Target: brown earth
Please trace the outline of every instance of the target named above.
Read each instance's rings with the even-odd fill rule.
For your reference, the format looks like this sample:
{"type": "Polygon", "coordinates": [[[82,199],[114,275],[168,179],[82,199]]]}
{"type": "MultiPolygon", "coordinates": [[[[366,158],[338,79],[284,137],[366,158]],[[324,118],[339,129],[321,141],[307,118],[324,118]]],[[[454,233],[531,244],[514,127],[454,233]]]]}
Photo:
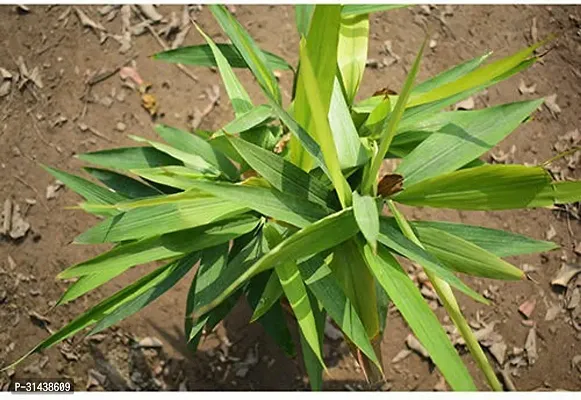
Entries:
{"type": "MultiPolygon", "coordinates": [[[[17,241],[0,239],[0,366],[10,363],[48,335],[47,329],[28,316],[32,311],[48,316],[53,331],[99,300],[128,284],[154,267],[137,267],[92,293],[49,312],[50,307],[64,291],[68,283],[54,279],[59,270],[98,254],[102,247],[71,245],[72,239],[97,221],[81,211],[63,209],[78,202],[78,195],[60,188],[55,199],[46,200],[45,189],[55,181],[38,166],[44,164],[75,172],[81,165],[74,154],[134,143],[125,135],[133,133],[153,138],[152,122],[135,92],[123,88],[118,73],[93,86],[83,115],[85,80],[100,70],[117,68],[134,52],[137,70],[151,84],[162,114],[157,121],[187,129],[193,110],[206,108],[205,90],[217,83],[222,89],[222,101],[202,122],[201,128],[217,129],[233,117],[218,75],[207,68],[189,68],[198,78],[197,83],[174,66],[147,58],[162,48],[149,32],[133,38],[133,48],[125,55],[119,53],[119,44],[111,38],[100,46],[99,35],[81,26],[74,10],[65,15],[68,6],[31,6],[29,12],[18,11],[11,5],[0,7],[0,67],[16,73],[19,56],[31,70],[38,66],[44,87],[39,89],[30,83],[0,99],[0,201],[10,198],[21,207],[32,229],[26,237],[17,241]],[[110,141],[78,128],[81,122],[106,136],[110,141]],[[109,108],[99,101],[108,96],[114,99],[109,108]],[[120,121],[127,125],[123,133],[115,128],[120,121]],[[35,199],[37,204],[27,207],[25,199],[35,199]],[[124,100],[115,99],[123,90],[124,100]]],[[[560,35],[540,64],[474,98],[478,107],[555,94],[561,112],[553,116],[544,105],[530,121],[497,147],[509,156],[508,162],[541,162],[556,154],[554,147],[563,134],[580,127],[581,59],[581,8],[574,6],[440,6],[429,11],[416,7],[372,15],[369,58],[382,62],[385,57],[384,41],[391,40],[393,53],[401,59],[389,67],[368,68],[360,96],[366,96],[385,86],[398,90],[427,29],[436,41],[425,57],[420,74],[421,80],[465,60],[494,49],[497,57],[507,55],[532,43],[531,34],[543,38],[552,32],[560,35]],[[521,78],[527,85],[536,84],[536,94],[521,95],[518,90],[521,78]]],[[[132,379],[137,388],[208,390],[301,390],[307,387],[301,362],[286,358],[257,324],[245,325],[250,313],[246,304],[239,304],[216,334],[209,334],[195,355],[184,347],[183,315],[190,274],[173,289],[147,308],[110,330],[100,341],[83,341],[81,337],[30,357],[9,374],[0,373],[0,387],[6,388],[10,377],[72,377],[79,391],[86,388],[90,368],[107,376],[106,389],[124,389],[132,379]],[[163,342],[163,350],[130,350],[132,339],[156,336],[163,342]],[[248,373],[234,357],[249,361],[248,373]]],[[[517,266],[528,264],[538,269],[530,273],[532,280],[507,283],[468,279],[469,283],[493,299],[493,306],[483,307],[459,295],[469,321],[477,320],[477,311],[485,322],[497,321],[496,328],[512,354],[514,347],[523,348],[532,324],[536,327],[538,358],[534,364],[514,366],[513,383],[520,390],[581,390],[581,371],[571,364],[574,357],[581,354],[581,334],[572,325],[571,312],[564,307],[571,293],[555,291],[549,283],[563,261],[578,262],[573,250],[581,233],[579,221],[571,214],[543,209],[509,212],[462,212],[425,209],[411,212],[412,217],[456,221],[519,232],[542,240],[553,227],[562,250],[510,259],[517,266]],[[518,313],[518,306],[529,298],[537,302],[529,322],[518,313]],[[545,313],[552,304],[563,307],[556,319],[545,322],[545,313]]],[[[433,390],[441,375],[425,359],[415,353],[394,365],[389,361],[399,353],[409,332],[399,314],[391,310],[382,353],[387,366],[385,390],[433,390]]],[[[236,6],[236,15],[263,48],[296,63],[298,43],[291,6],[236,6]]],[[[326,343],[329,370],[324,387],[339,390],[367,388],[355,362],[342,344],[326,343]]],[[[191,10],[199,25],[218,42],[226,39],[206,8],[191,10]]],[[[108,23],[95,6],[82,6],[83,11],[113,34],[121,31],[120,15],[108,23]]],[[[258,88],[247,71],[239,74],[256,102],[263,101],[258,88]]],[[[462,348],[463,357],[481,388],[486,388],[471,359],[462,348]]],[[[287,102],[291,84],[290,73],[282,73],[281,80],[287,102]]],[[[202,39],[193,28],[183,44],[202,44],[202,39]]],[[[159,11],[167,17],[172,10],[181,15],[181,6],[160,6],[159,11]]],[[[578,170],[563,168],[569,177],[581,178],[578,170]]],[[[510,357],[517,364],[517,354],[510,357]]]]}

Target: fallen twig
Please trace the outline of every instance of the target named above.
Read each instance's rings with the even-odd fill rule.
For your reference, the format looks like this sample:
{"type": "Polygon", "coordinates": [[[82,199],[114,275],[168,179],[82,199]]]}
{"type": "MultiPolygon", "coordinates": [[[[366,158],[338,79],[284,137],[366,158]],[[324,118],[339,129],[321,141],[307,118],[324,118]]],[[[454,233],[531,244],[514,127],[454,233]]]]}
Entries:
{"type": "Polygon", "coordinates": [[[45,209],[49,210],[49,208],[42,198],[42,197],[37,190],[37,189],[27,182],[22,178],[16,175],[15,174],[15,178],[24,185],[31,189],[36,195],[36,196],[44,207],[45,207],[45,209]]]}
{"type": "Polygon", "coordinates": [[[51,44],[49,44],[37,51],[36,55],[39,56],[41,55],[52,48],[56,47],[67,37],[66,33],[65,35],[63,35],[55,42],[51,44]]]}

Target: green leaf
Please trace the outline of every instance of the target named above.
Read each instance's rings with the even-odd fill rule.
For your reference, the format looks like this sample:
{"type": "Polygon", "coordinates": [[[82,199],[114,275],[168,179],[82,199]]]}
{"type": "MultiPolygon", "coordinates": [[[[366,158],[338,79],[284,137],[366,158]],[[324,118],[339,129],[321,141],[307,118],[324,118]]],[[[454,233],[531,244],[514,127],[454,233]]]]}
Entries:
{"type": "Polygon", "coordinates": [[[227,281],[217,298],[203,307],[201,313],[207,312],[219,304],[234,290],[251,277],[280,263],[290,259],[295,260],[299,263],[303,259],[340,244],[357,233],[358,228],[353,216],[352,208],[348,208],[324,218],[300,230],[284,240],[278,245],[272,249],[263,257],[237,277],[233,277],[227,281]]]}
{"type": "Polygon", "coordinates": [[[271,69],[267,63],[266,58],[264,54],[241,24],[228,12],[224,6],[218,5],[209,5],[210,10],[222,29],[232,42],[246,62],[256,78],[261,87],[267,92],[272,95],[279,105],[281,102],[281,96],[279,87],[271,69]]]}
{"type": "Polygon", "coordinates": [[[528,237],[510,232],[482,227],[455,223],[432,221],[413,221],[412,226],[420,232],[425,228],[429,228],[451,234],[464,239],[494,254],[499,257],[505,257],[526,254],[545,252],[558,248],[557,244],[546,241],[535,240],[528,237]]]}
{"type": "Polygon", "coordinates": [[[295,12],[295,15],[297,30],[300,36],[307,36],[308,30],[309,32],[310,23],[315,6],[314,4],[296,4],[294,8],[295,12]]]}
{"type": "Polygon", "coordinates": [[[223,172],[225,176],[232,180],[239,180],[239,174],[237,169],[227,157],[220,151],[212,147],[210,143],[195,135],[166,125],[157,124],[155,127],[156,132],[168,143],[172,146],[186,152],[197,155],[217,169],[223,172]]]}
{"type": "MultiPolygon", "coordinates": [[[[475,111],[460,111],[436,114],[433,118],[424,121],[425,126],[435,126],[434,132],[408,155],[401,162],[395,172],[405,177],[406,185],[412,185],[425,179],[445,173],[454,171],[488,151],[513,131],[533,112],[542,104],[542,100],[517,102],[475,111]]],[[[421,125],[415,129],[422,129],[421,125]]]]}
{"type": "Polygon", "coordinates": [[[424,40],[405,82],[397,101],[382,133],[378,151],[373,158],[371,166],[366,172],[363,182],[363,193],[376,195],[377,187],[377,177],[382,162],[387,152],[395,134],[397,127],[406,107],[415,78],[419,70],[420,63],[427,40],[424,40]]]}
{"type": "Polygon", "coordinates": [[[123,196],[130,198],[138,198],[161,195],[162,192],[144,183],[130,177],[113,171],[98,168],[87,167],[83,168],[90,174],[111,189],[123,196]]]}
{"type": "Polygon", "coordinates": [[[360,14],[346,15],[342,14],[337,53],[337,60],[346,94],[347,104],[352,105],[363,77],[367,60],[369,33],[369,18],[368,14],[360,14]]]}
{"type": "Polygon", "coordinates": [[[410,107],[437,101],[482,85],[494,79],[510,70],[523,62],[533,55],[534,51],[545,43],[545,41],[535,44],[512,55],[476,69],[456,80],[424,93],[413,94],[407,107],[410,107]]]}
{"type": "Polygon", "coordinates": [[[358,225],[363,235],[374,251],[377,249],[377,240],[379,233],[379,214],[378,205],[374,198],[367,196],[361,196],[355,190],[353,193],[353,205],[354,215],[358,225]]]}
{"type": "MultiPolygon", "coordinates": [[[[290,260],[279,263],[275,267],[275,272],[279,279],[286,297],[287,298],[297,320],[300,330],[308,345],[319,362],[324,365],[315,319],[313,312],[313,305],[310,303],[305,284],[302,279],[297,265],[295,261],[290,260]]],[[[264,230],[264,234],[270,248],[275,248],[283,239],[274,227],[267,225],[264,230]]]]}
{"type": "Polygon", "coordinates": [[[85,275],[81,276],[78,280],[69,286],[66,291],[59,299],[55,305],[59,305],[67,303],[77,298],[113,279],[123,273],[126,269],[121,270],[109,270],[105,272],[85,275]]]}
{"type": "Polygon", "coordinates": [[[134,209],[106,219],[80,235],[74,240],[78,243],[89,244],[111,242],[143,238],[200,226],[228,218],[245,212],[247,208],[228,201],[212,197],[203,197],[173,203],[134,209]]]}
{"type": "Polygon", "coordinates": [[[270,310],[273,305],[277,303],[283,294],[283,290],[280,281],[276,272],[266,271],[252,279],[255,279],[262,275],[267,275],[270,277],[263,286],[262,284],[262,291],[256,294],[257,299],[253,304],[254,311],[249,322],[253,322],[257,320],[270,310]]]}
{"type": "MultiPolygon", "coordinates": [[[[329,89],[325,89],[320,85],[308,55],[308,46],[303,39],[301,42],[301,66],[299,74],[299,84],[305,85],[303,88],[309,108],[311,121],[314,128],[311,132],[321,147],[325,164],[330,173],[330,177],[337,192],[341,204],[346,207],[351,205],[351,191],[347,182],[342,174],[332,132],[331,131],[327,115],[328,115],[333,80],[331,80],[329,89]],[[323,100],[322,95],[326,94],[325,90],[328,90],[329,100],[323,100]]],[[[316,7],[314,17],[316,22],[318,8],[316,7]]]]}
{"type": "Polygon", "coordinates": [[[280,303],[276,301],[263,312],[259,312],[261,302],[264,298],[263,294],[267,292],[270,282],[276,282],[282,294],[282,290],[279,279],[275,272],[271,271],[265,271],[251,279],[246,289],[248,302],[254,310],[253,316],[250,322],[257,320],[262,325],[265,330],[283,350],[287,356],[292,357],[296,356],[296,352],[293,340],[287,325],[284,313],[280,303]],[[258,317],[253,317],[257,314],[262,314],[258,317]]]}
{"type": "Polygon", "coordinates": [[[542,189],[528,205],[530,207],[550,206],[554,204],[566,204],[581,201],[581,182],[577,181],[563,181],[561,182],[553,182],[542,189]]]}
{"type": "Polygon", "coordinates": [[[532,58],[524,61],[515,67],[482,85],[464,91],[434,102],[417,106],[407,108],[400,125],[396,133],[404,132],[408,130],[415,130],[415,126],[435,113],[443,109],[469,97],[514,75],[532,66],[537,60],[537,58],[532,58]]]}
{"type": "MultiPolygon", "coordinates": [[[[333,84],[337,67],[337,49],[341,17],[340,15],[341,5],[322,5],[315,6],[308,34],[300,38],[300,67],[298,73],[293,107],[294,119],[309,132],[323,149],[323,154],[327,151],[324,143],[320,141],[319,129],[326,129],[316,125],[313,119],[320,111],[319,121],[328,115],[333,84]],[[304,59],[308,59],[310,63],[309,71],[311,83],[305,82],[304,59]],[[315,102],[319,110],[315,111],[310,97],[313,90],[317,91],[315,102]],[[310,87],[313,81],[317,84],[317,89],[310,87]]],[[[308,171],[313,167],[313,161],[300,146],[298,140],[293,137],[289,143],[291,162],[308,171]]],[[[334,166],[326,164],[330,170],[334,166]]]]}
{"type": "Polygon", "coordinates": [[[360,129],[361,136],[368,136],[372,138],[380,138],[386,123],[392,111],[392,98],[389,96],[378,96],[379,102],[374,107],[360,129]]]}
{"type": "MultiPolygon", "coordinates": [[[[223,81],[234,111],[237,117],[252,110],[253,108],[252,102],[248,94],[236,76],[228,62],[222,53],[209,36],[207,36],[196,24],[196,27],[200,33],[208,43],[214,55],[223,81]]],[[[220,15],[224,14],[225,18],[230,18],[229,13],[218,6],[214,6],[211,10],[216,18],[217,20],[216,11],[220,15]]],[[[234,29],[237,27],[233,25],[230,28],[234,29]]],[[[232,41],[238,46],[232,37],[232,41]]],[[[230,35],[228,31],[225,32],[230,35]]]]}
{"type": "Polygon", "coordinates": [[[411,205],[472,210],[499,210],[531,207],[536,206],[535,198],[543,189],[551,184],[551,179],[547,172],[541,167],[529,167],[518,165],[486,165],[478,167],[470,168],[448,173],[424,180],[407,188],[404,181],[404,190],[394,196],[394,200],[401,203],[411,205]]]}
{"type": "Polygon", "coordinates": [[[215,246],[247,233],[255,229],[259,222],[258,218],[251,216],[242,216],[244,217],[223,221],[202,227],[194,228],[122,244],[96,257],[73,266],[59,273],[58,278],[64,279],[97,273],[116,271],[122,272],[133,266],[184,255],[191,252],[215,246]]]}
{"type": "MultiPolygon", "coordinates": [[[[43,166],[43,168],[57,179],[64,183],[68,187],[75,192],[82,196],[88,201],[98,204],[113,204],[127,199],[127,197],[91,182],[82,178],[51,167],[43,166]]],[[[108,215],[113,215],[117,214],[117,210],[104,210],[99,214],[108,215]]]]}
{"type": "Polygon", "coordinates": [[[241,114],[235,119],[222,128],[223,131],[230,134],[238,133],[246,131],[256,127],[266,121],[274,117],[273,109],[267,105],[259,105],[246,112],[241,114]]]}
{"type": "Polygon", "coordinates": [[[245,184],[214,183],[199,181],[194,183],[193,187],[215,196],[223,201],[227,201],[231,204],[236,204],[240,207],[244,206],[276,219],[286,222],[299,227],[303,227],[312,223],[329,214],[332,210],[328,208],[309,201],[304,198],[285,192],[280,192],[274,189],[245,184]]]}
{"type": "Polygon", "coordinates": [[[343,170],[364,164],[370,158],[362,145],[354,123],[350,116],[349,109],[342,92],[340,83],[336,77],[334,84],[329,111],[328,119],[333,138],[337,151],[340,167],[343,170]]]}
{"type": "Polygon", "coordinates": [[[274,188],[282,192],[288,192],[294,194],[295,196],[302,197],[326,207],[328,202],[327,200],[330,193],[323,183],[296,166],[271,152],[254,145],[241,139],[233,137],[228,137],[233,146],[250,166],[253,169],[262,177],[268,181],[274,188]]]}
{"type": "Polygon", "coordinates": [[[51,347],[65,339],[70,337],[87,327],[101,320],[112,313],[118,308],[136,298],[162,282],[166,281],[168,277],[173,276],[183,270],[191,268],[200,256],[196,254],[192,254],[177,262],[172,263],[157,269],[121,290],[117,292],[112,296],[102,301],[95,306],[72,321],[46,339],[37,345],[22,357],[4,369],[12,368],[30,355],[51,347]]]}
{"type": "Polygon", "coordinates": [[[201,317],[196,322],[190,317],[194,309],[196,295],[198,291],[198,277],[207,273],[207,271],[213,268],[222,269],[227,261],[228,247],[228,243],[205,249],[202,255],[198,269],[189,289],[186,304],[186,311],[184,323],[186,336],[190,350],[196,351],[205,326],[207,331],[211,331],[222,319],[224,319],[236,304],[242,292],[238,291],[228,298],[219,306],[207,314],[201,317]]]}
{"type": "MultiPolygon", "coordinates": [[[[323,371],[324,365],[320,361],[307,342],[301,330],[299,334],[305,368],[309,379],[310,386],[312,391],[321,391],[323,383],[323,371]]],[[[316,305],[313,309],[319,341],[319,346],[323,347],[324,332],[326,313],[318,304],[310,292],[307,292],[310,302],[316,305]]]]}
{"type": "Polygon", "coordinates": [[[160,167],[141,169],[133,169],[129,171],[139,176],[148,181],[159,184],[165,185],[169,187],[181,189],[185,191],[192,189],[194,181],[202,179],[217,178],[217,176],[206,175],[186,167],[180,166],[168,166],[164,167],[160,167]]]}
{"type": "Polygon", "coordinates": [[[300,272],[306,284],[328,313],[341,329],[344,334],[371,360],[381,369],[381,365],[377,357],[369,340],[365,327],[358,314],[354,305],[349,299],[344,292],[341,285],[332,271],[320,256],[315,256],[304,262],[299,265],[300,272]]]}
{"type": "MultiPolygon", "coordinates": [[[[252,277],[245,274],[252,265],[262,258],[264,253],[267,249],[266,245],[263,240],[262,231],[258,231],[248,235],[250,241],[240,240],[234,243],[240,247],[239,251],[233,248],[227,263],[214,263],[214,266],[198,276],[197,288],[192,317],[196,319],[201,316],[208,313],[220,304],[252,277]],[[236,287],[228,290],[230,283],[243,275],[244,277],[236,287]],[[211,307],[206,307],[209,303],[215,305],[211,307]]],[[[228,257],[227,253],[223,253],[222,257],[228,257]]]]}
{"type": "Polygon", "coordinates": [[[192,154],[184,149],[185,150],[178,149],[174,147],[150,140],[136,136],[130,135],[129,137],[136,141],[147,143],[158,150],[163,152],[183,162],[186,167],[204,175],[215,176],[220,176],[220,170],[212,165],[196,154],[192,154]]]}
{"type": "MultiPolygon", "coordinates": [[[[294,139],[298,141],[297,147],[296,149],[291,146],[291,155],[296,154],[298,148],[301,151],[306,150],[315,161],[315,164],[319,167],[330,177],[330,173],[325,164],[325,161],[320,146],[305,130],[298,122],[271,98],[269,98],[269,103],[279,118],[289,129],[293,136],[291,139],[290,144],[292,144],[294,139]]],[[[291,159],[291,161],[296,165],[301,166],[300,161],[291,159]]],[[[308,169],[303,167],[302,169],[306,170],[308,169]]]]}
{"type": "Polygon", "coordinates": [[[398,253],[411,260],[419,264],[423,267],[433,272],[439,277],[460,291],[474,299],[488,305],[488,301],[465,284],[449,270],[442,266],[436,257],[427,252],[407,238],[402,233],[393,218],[380,217],[380,234],[378,238],[379,242],[398,253]]]}
{"type": "MultiPolygon", "coordinates": [[[[158,53],[153,56],[153,59],[173,63],[180,63],[190,65],[213,67],[217,66],[216,58],[209,45],[203,44],[204,45],[187,46],[158,53]]],[[[249,68],[246,62],[233,44],[217,44],[218,48],[232,68],[249,68]]],[[[265,57],[266,64],[273,70],[292,70],[292,67],[281,57],[266,51],[262,51],[265,57]]]]}
{"type": "Polygon", "coordinates": [[[457,80],[480,66],[492,53],[490,52],[486,54],[472,59],[457,65],[443,72],[432,78],[428,79],[417,85],[413,88],[412,92],[414,95],[429,92],[444,85],[457,80]]]}
{"type": "Polygon", "coordinates": [[[189,272],[200,257],[199,253],[193,253],[170,265],[170,267],[154,281],[142,289],[136,296],[121,304],[97,323],[90,332],[89,335],[95,334],[104,330],[144,308],[174,286],[189,272]]]}
{"type": "Polygon", "coordinates": [[[506,280],[523,279],[525,275],[521,270],[504,261],[492,253],[462,238],[438,229],[427,227],[416,228],[419,234],[418,238],[425,247],[427,251],[436,256],[442,263],[458,272],[481,277],[506,280]]]}
{"type": "Polygon", "coordinates": [[[152,147],[128,147],[124,148],[118,148],[99,151],[86,153],[77,155],[77,158],[103,167],[121,170],[126,170],[166,166],[171,165],[184,165],[181,161],[152,147]]]}
{"type": "Polygon", "coordinates": [[[367,14],[371,13],[391,10],[409,6],[406,4],[366,4],[348,4],[343,6],[342,11],[342,16],[349,16],[354,15],[367,14]]]}
{"type": "Polygon", "coordinates": [[[376,256],[367,244],[364,249],[364,253],[368,266],[379,282],[386,291],[410,327],[412,331],[429,353],[432,359],[448,382],[453,390],[464,391],[475,391],[476,388],[468,371],[450,341],[437,318],[428,306],[416,286],[401,267],[396,260],[384,247],[380,246],[376,256]]]}

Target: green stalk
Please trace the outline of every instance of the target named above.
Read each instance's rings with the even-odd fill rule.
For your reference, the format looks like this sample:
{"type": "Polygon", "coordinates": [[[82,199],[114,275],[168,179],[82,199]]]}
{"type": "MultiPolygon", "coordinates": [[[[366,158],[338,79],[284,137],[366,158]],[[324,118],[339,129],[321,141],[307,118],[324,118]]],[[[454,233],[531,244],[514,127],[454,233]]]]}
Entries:
{"type": "Polygon", "coordinates": [[[420,63],[427,40],[427,36],[417,55],[413,65],[407,77],[401,92],[391,114],[387,119],[385,128],[381,134],[378,152],[376,153],[371,162],[371,165],[363,179],[362,194],[368,194],[375,197],[377,193],[377,179],[380,168],[384,158],[395,135],[396,129],[403,115],[414,84],[415,78],[419,70],[420,63]]]}
{"type": "MultiPolygon", "coordinates": [[[[494,391],[503,391],[503,388],[472,330],[463,316],[456,299],[449,285],[438,277],[431,271],[424,269],[425,272],[437,293],[450,317],[462,336],[470,352],[476,361],[479,367],[484,374],[488,383],[494,391]]],[[[422,248],[425,248],[416,236],[411,227],[403,215],[396,207],[392,200],[388,200],[387,203],[400,228],[406,237],[422,248]]]]}

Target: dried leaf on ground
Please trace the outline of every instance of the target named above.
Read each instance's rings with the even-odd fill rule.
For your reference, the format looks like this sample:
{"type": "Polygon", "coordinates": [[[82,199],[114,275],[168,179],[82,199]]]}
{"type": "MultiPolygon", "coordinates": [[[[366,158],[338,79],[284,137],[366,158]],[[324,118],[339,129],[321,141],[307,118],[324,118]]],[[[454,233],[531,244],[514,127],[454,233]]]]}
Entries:
{"type": "Polygon", "coordinates": [[[529,365],[533,365],[538,358],[536,338],[536,328],[531,328],[527,336],[525,344],[525,349],[529,365]]]}
{"type": "Polygon", "coordinates": [[[21,214],[19,205],[14,204],[12,210],[10,225],[9,235],[12,239],[16,240],[22,238],[26,235],[30,228],[30,224],[25,220],[23,218],[21,214]]]}
{"type": "Polygon", "coordinates": [[[547,309],[544,320],[547,321],[552,321],[559,315],[561,311],[561,307],[558,305],[553,305],[547,309]]]}
{"type": "Polygon", "coordinates": [[[529,86],[526,85],[523,79],[521,79],[519,85],[518,89],[521,94],[532,94],[536,93],[536,84],[532,84],[529,86]]]}
{"type": "Polygon", "coordinates": [[[503,341],[499,342],[497,342],[492,344],[489,349],[490,352],[496,360],[501,366],[504,365],[506,355],[507,347],[506,343],[503,341]]]}
{"type": "Polygon", "coordinates": [[[0,228],[0,234],[6,235],[10,232],[11,226],[12,216],[13,204],[10,198],[7,198],[4,203],[2,215],[2,224],[0,228]]]}
{"type": "Polygon", "coordinates": [[[573,369],[577,369],[578,372],[581,373],[581,355],[577,355],[572,358],[571,365],[573,369]]]}
{"type": "Polygon", "coordinates": [[[550,241],[551,240],[557,235],[557,233],[555,229],[551,224],[550,227],[547,231],[545,235],[546,236],[546,240],[550,241]]]}
{"type": "Polygon", "coordinates": [[[77,7],[73,7],[83,27],[87,27],[92,29],[95,31],[106,31],[106,29],[99,23],[94,21],[90,18],[81,9],[77,7]]]}
{"type": "Polygon", "coordinates": [[[556,101],[557,97],[557,94],[552,94],[552,95],[545,97],[544,102],[545,105],[549,110],[553,116],[553,117],[557,118],[558,114],[562,113],[561,112],[561,109],[559,105],[558,105],[556,101]]]}
{"type": "Polygon", "coordinates": [[[432,390],[440,392],[444,391],[448,391],[448,389],[446,381],[444,377],[442,375],[432,390]]]}
{"type": "Polygon", "coordinates": [[[475,105],[474,97],[470,97],[460,102],[455,105],[455,110],[470,110],[474,109],[475,105]]]}
{"type": "Polygon", "coordinates": [[[429,358],[430,357],[428,352],[414,335],[410,333],[406,338],[405,342],[408,347],[420,355],[425,358],[429,358]]]}
{"type": "Polygon", "coordinates": [[[158,110],[158,106],[156,97],[153,94],[145,93],[141,95],[142,105],[147,111],[148,111],[151,116],[155,116],[156,115],[158,110]]]}
{"type": "Polygon", "coordinates": [[[539,41],[538,38],[537,18],[535,17],[533,17],[531,25],[530,31],[532,42],[532,43],[536,43],[539,41]]]}
{"type": "Polygon", "coordinates": [[[398,363],[408,357],[412,352],[411,350],[407,349],[402,349],[391,361],[392,364],[398,363]]]}
{"type": "Polygon", "coordinates": [[[137,6],[144,16],[155,23],[160,22],[163,18],[163,17],[155,8],[152,4],[138,4],[137,6]]]}
{"type": "Polygon", "coordinates": [[[135,68],[131,67],[124,67],[119,70],[119,74],[122,80],[130,79],[136,84],[139,86],[143,86],[144,85],[144,81],[143,80],[140,76],[135,68]]]}
{"type": "Polygon", "coordinates": [[[569,300],[567,304],[567,309],[572,310],[576,308],[579,304],[581,299],[581,295],[580,291],[578,287],[575,287],[571,293],[569,300]]]}
{"type": "Polygon", "coordinates": [[[57,180],[52,184],[48,185],[46,189],[46,199],[49,200],[53,199],[57,197],[57,193],[64,185],[63,183],[57,180]]]}
{"type": "Polygon", "coordinates": [[[520,305],[518,309],[521,314],[529,320],[531,316],[534,311],[536,304],[536,299],[528,299],[520,305]]]}
{"type": "Polygon", "coordinates": [[[567,287],[570,280],[574,277],[581,272],[581,265],[565,263],[562,263],[560,269],[555,277],[551,280],[551,285],[556,286],[567,287]]]}

